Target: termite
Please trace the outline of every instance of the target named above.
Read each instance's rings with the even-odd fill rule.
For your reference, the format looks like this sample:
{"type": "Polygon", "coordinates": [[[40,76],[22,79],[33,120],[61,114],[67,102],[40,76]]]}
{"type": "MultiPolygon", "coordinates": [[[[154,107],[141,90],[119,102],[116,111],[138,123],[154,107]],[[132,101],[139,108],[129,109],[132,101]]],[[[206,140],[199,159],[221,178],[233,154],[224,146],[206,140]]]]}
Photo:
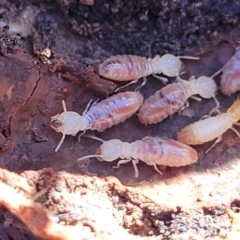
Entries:
{"type": "Polygon", "coordinates": [[[82,157],[77,160],[80,161],[88,158],[95,157],[100,161],[112,162],[119,159],[120,159],[117,164],[114,168],[119,168],[121,164],[132,162],[134,169],[136,178],[140,175],[137,166],[139,160],[144,162],[148,165],[153,166],[158,173],[162,174],[156,166],[159,165],[174,167],[179,167],[189,165],[195,163],[198,159],[198,155],[196,151],[191,147],[180,142],[175,140],[157,137],[146,137],[141,140],[138,140],[132,143],[124,142],[118,139],[114,139],[106,141],[95,137],[90,137],[101,141],[104,143],[96,150],[95,154],[82,157]]]}
{"type": "Polygon", "coordinates": [[[172,77],[179,76],[183,68],[183,64],[179,59],[186,59],[199,60],[199,57],[183,56],[175,56],[171,54],[166,54],[161,57],[158,55],[152,59],[153,58],[148,58],[132,55],[119,55],[113,56],[107,59],[101,64],[99,66],[99,75],[112,80],[117,81],[129,81],[133,80],[133,81],[115,90],[116,91],[131,84],[136,83],[138,79],[143,77],[143,82],[139,88],[145,85],[147,79],[145,78],[149,75],[152,75],[157,78],[165,82],[169,81],[165,78],[157,76],[155,75],[162,73],[168,77],[172,77]]]}
{"type": "Polygon", "coordinates": [[[229,95],[239,90],[240,90],[240,47],[238,47],[235,53],[224,66],[222,70],[223,73],[222,74],[220,84],[220,89],[223,94],[228,95],[229,95]]]}
{"type": "Polygon", "coordinates": [[[193,98],[196,100],[202,100],[193,96],[199,94],[203,98],[208,99],[213,97],[216,102],[215,96],[218,88],[213,78],[213,77],[219,73],[219,71],[210,77],[202,76],[197,79],[193,77],[190,78],[189,81],[182,80],[178,82],[170,84],[157,91],[144,102],[139,111],[138,116],[139,121],[144,124],[154,124],[160,122],[164,119],[183,108],[188,98],[193,98]]]}
{"type": "Polygon", "coordinates": [[[84,131],[81,135],[85,133],[86,130],[93,130],[102,131],[124,121],[129,118],[138,110],[141,105],[143,101],[143,97],[140,93],[136,92],[121,92],[110,97],[100,102],[93,105],[89,108],[89,103],[82,116],[75,112],[71,111],[67,111],[66,106],[64,101],[62,101],[63,107],[64,112],[55,116],[51,117],[51,126],[56,132],[60,132],[63,134],[61,140],[55,150],[57,152],[65,139],[65,135],[70,135],[74,136],[80,131],[84,131]]]}
{"type": "Polygon", "coordinates": [[[177,135],[177,139],[181,142],[191,145],[196,145],[211,141],[216,139],[215,143],[207,150],[207,152],[213,148],[217,143],[221,141],[222,134],[229,129],[235,132],[240,139],[240,135],[238,131],[232,126],[235,125],[239,126],[239,123],[237,123],[240,119],[240,100],[236,100],[233,104],[227,111],[226,113],[222,113],[216,116],[207,118],[207,119],[200,120],[187,126],[180,131],[177,135]]]}

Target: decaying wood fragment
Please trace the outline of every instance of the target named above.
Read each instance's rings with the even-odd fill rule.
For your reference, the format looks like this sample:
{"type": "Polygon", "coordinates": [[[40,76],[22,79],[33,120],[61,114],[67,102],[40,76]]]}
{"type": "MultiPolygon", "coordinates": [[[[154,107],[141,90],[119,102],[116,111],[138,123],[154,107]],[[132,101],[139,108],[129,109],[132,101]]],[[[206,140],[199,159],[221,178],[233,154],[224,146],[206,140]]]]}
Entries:
{"type": "Polygon", "coordinates": [[[91,67],[85,69],[77,70],[74,66],[68,65],[64,65],[60,63],[57,63],[49,67],[49,71],[54,72],[58,72],[60,73],[60,77],[73,83],[73,84],[77,84],[84,89],[92,92],[96,95],[101,98],[106,98],[111,94],[112,94],[116,87],[116,85],[112,81],[106,80],[102,78],[98,75],[94,73],[94,69],[91,67]]]}

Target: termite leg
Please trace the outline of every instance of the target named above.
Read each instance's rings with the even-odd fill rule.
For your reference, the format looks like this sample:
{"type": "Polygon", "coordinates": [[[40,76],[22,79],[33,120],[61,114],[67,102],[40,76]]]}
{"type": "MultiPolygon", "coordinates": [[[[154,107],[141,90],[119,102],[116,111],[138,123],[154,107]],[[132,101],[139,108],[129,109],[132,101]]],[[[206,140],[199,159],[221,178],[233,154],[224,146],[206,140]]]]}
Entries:
{"type": "Polygon", "coordinates": [[[191,81],[196,79],[195,76],[191,76],[188,81],[191,81]]]}
{"type": "Polygon", "coordinates": [[[121,164],[124,164],[129,162],[133,160],[129,159],[124,159],[119,161],[118,160],[117,166],[113,166],[113,168],[119,168],[121,164]]]}
{"type": "Polygon", "coordinates": [[[104,155],[94,154],[90,154],[92,155],[87,155],[77,159],[77,161],[80,161],[91,158],[93,157],[98,159],[100,161],[104,161],[101,159],[105,156],[104,155]]]}
{"type": "Polygon", "coordinates": [[[205,115],[201,117],[200,120],[203,120],[211,117],[211,115],[205,115]]]}
{"type": "Polygon", "coordinates": [[[208,118],[215,114],[221,114],[220,109],[219,111],[220,104],[216,97],[214,95],[213,98],[216,104],[216,107],[211,110],[208,115],[204,115],[201,119],[201,120],[204,119],[208,118]]]}
{"type": "Polygon", "coordinates": [[[214,113],[217,114],[221,114],[220,109],[219,111],[220,105],[220,104],[216,97],[214,95],[213,98],[216,104],[216,107],[211,110],[209,114],[211,117],[214,113]]]}
{"type": "Polygon", "coordinates": [[[142,81],[141,85],[140,85],[134,90],[137,92],[146,84],[147,80],[147,78],[145,77],[143,77],[143,81],[142,81]]]}
{"type": "Polygon", "coordinates": [[[93,102],[92,105],[93,106],[97,104],[99,100],[99,98],[93,102]]]}
{"type": "Polygon", "coordinates": [[[86,130],[84,131],[78,135],[78,142],[82,141],[81,140],[81,138],[86,132],[86,130]]]}
{"type": "Polygon", "coordinates": [[[199,119],[202,120],[203,120],[208,118],[212,116],[206,115],[203,116],[199,119]]]}
{"type": "Polygon", "coordinates": [[[212,151],[212,149],[215,145],[221,141],[222,137],[223,136],[219,136],[216,140],[212,145],[209,149],[208,147],[208,150],[204,153],[208,153],[211,149],[212,151]]]}
{"type": "Polygon", "coordinates": [[[190,103],[189,105],[189,101],[185,101],[183,106],[178,110],[178,114],[180,115],[184,109],[189,107],[190,103]]]}
{"type": "Polygon", "coordinates": [[[189,81],[190,81],[190,79],[188,80],[183,79],[178,75],[177,75],[175,80],[177,81],[175,82],[181,82],[185,83],[189,81]]]}
{"type": "Polygon", "coordinates": [[[195,60],[199,60],[200,58],[199,57],[185,56],[178,56],[178,58],[183,59],[195,60]]]}
{"type": "Polygon", "coordinates": [[[198,97],[194,96],[189,97],[194,100],[199,102],[203,100],[202,99],[198,97]]]}
{"type": "Polygon", "coordinates": [[[82,115],[86,114],[86,113],[89,109],[90,107],[95,105],[99,100],[100,99],[98,99],[92,103],[93,100],[91,99],[88,103],[85,109],[82,114],[82,115]]]}
{"type": "Polygon", "coordinates": [[[215,109],[219,109],[220,105],[219,101],[217,100],[216,96],[213,95],[213,98],[216,104],[216,105],[215,109]]]}
{"type": "Polygon", "coordinates": [[[152,74],[152,76],[160,80],[164,83],[167,83],[168,81],[168,79],[164,77],[161,77],[155,74],[152,74]]]}
{"type": "Polygon", "coordinates": [[[175,78],[176,82],[184,81],[182,82],[186,81],[190,81],[190,79],[188,80],[183,79],[179,76],[185,73],[185,71],[184,71],[179,74],[177,74],[176,79],[175,78]]]}
{"type": "MultiPolygon", "coordinates": [[[[85,134],[84,137],[90,138],[96,140],[97,140],[103,143],[106,141],[102,139],[92,135],[89,135],[85,134]]],[[[80,135],[83,136],[83,135],[84,134],[80,135]]]]}
{"type": "Polygon", "coordinates": [[[61,146],[64,141],[65,137],[65,136],[64,132],[60,141],[55,150],[55,152],[57,152],[61,146]]]}
{"type": "MultiPolygon", "coordinates": [[[[238,131],[233,127],[229,128],[240,138],[240,135],[238,131]]],[[[235,125],[237,125],[236,123],[235,125]]]]}
{"type": "Polygon", "coordinates": [[[64,100],[62,100],[62,104],[64,112],[67,112],[66,104],[64,100]]]}
{"type": "Polygon", "coordinates": [[[133,84],[138,82],[139,79],[136,79],[132,81],[127,84],[124,85],[114,90],[114,92],[117,92],[122,89],[133,84]]]}
{"type": "Polygon", "coordinates": [[[184,108],[188,108],[190,104],[189,105],[189,101],[185,101],[184,106],[184,108]]]}
{"type": "MultiPolygon", "coordinates": [[[[65,138],[65,134],[63,133],[62,137],[59,143],[55,149],[55,152],[57,152],[60,148],[62,144],[63,143],[65,138]]],[[[64,100],[62,100],[62,104],[64,112],[67,112],[66,104],[64,100]]]]}
{"type": "Polygon", "coordinates": [[[139,174],[139,173],[138,169],[137,164],[139,161],[138,159],[133,159],[135,160],[132,160],[133,167],[135,172],[135,178],[138,178],[139,174]]]}
{"type": "Polygon", "coordinates": [[[162,175],[162,172],[158,169],[156,164],[153,164],[155,170],[161,175],[162,175]]]}
{"type": "Polygon", "coordinates": [[[82,115],[86,114],[87,110],[88,111],[93,100],[91,99],[88,103],[84,111],[83,111],[82,115]]]}

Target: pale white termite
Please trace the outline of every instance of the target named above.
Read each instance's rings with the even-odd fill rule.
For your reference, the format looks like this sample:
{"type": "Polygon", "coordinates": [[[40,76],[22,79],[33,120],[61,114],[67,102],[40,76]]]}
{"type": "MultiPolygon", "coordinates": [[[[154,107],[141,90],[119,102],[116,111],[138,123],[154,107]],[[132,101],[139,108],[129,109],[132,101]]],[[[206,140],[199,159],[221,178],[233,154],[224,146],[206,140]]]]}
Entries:
{"type": "Polygon", "coordinates": [[[117,81],[129,81],[134,80],[129,84],[122,86],[124,87],[137,82],[139,78],[143,78],[143,82],[140,87],[146,84],[146,78],[148,75],[152,75],[157,78],[167,83],[167,79],[155,75],[162,73],[169,77],[174,77],[179,76],[183,68],[183,64],[179,59],[188,59],[199,60],[199,57],[183,56],[175,56],[171,54],[166,54],[162,56],[162,57],[158,55],[152,59],[153,58],[148,58],[132,55],[119,55],[113,56],[107,59],[99,65],[99,75],[112,80],[117,81]]]}
{"type": "Polygon", "coordinates": [[[238,47],[235,53],[224,66],[222,70],[223,72],[221,78],[220,85],[220,89],[223,94],[228,95],[229,95],[239,90],[240,90],[240,47],[238,47]]]}
{"type": "Polygon", "coordinates": [[[110,97],[102,101],[91,106],[89,110],[85,110],[82,116],[75,112],[66,110],[66,106],[63,100],[63,106],[64,112],[55,116],[51,117],[51,126],[54,130],[63,134],[62,139],[54,151],[58,151],[65,138],[65,135],[70,135],[74,136],[80,131],[92,130],[102,131],[124,121],[131,116],[138,110],[141,105],[143,101],[143,97],[140,93],[136,92],[121,92],[110,97]]]}
{"type": "MultiPolygon", "coordinates": [[[[156,171],[161,174],[160,170],[157,167],[157,165],[161,165],[165,166],[176,167],[185,166],[197,162],[198,158],[197,152],[193,148],[178,141],[170,139],[166,139],[158,137],[146,137],[141,140],[136,141],[131,143],[123,142],[118,139],[114,139],[106,141],[101,140],[103,143],[96,151],[94,155],[90,155],[77,159],[80,161],[92,157],[96,157],[99,161],[103,161],[110,162],[120,159],[116,167],[113,168],[119,168],[121,164],[132,162],[134,168],[135,174],[136,179],[139,174],[137,166],[139,160],[144,162],[148,165],[153,166],[156,171]]],[[[92,138],[100,140],[99,138],[93,137],[92,138]]]]}
{"type": "MultiPolygon", "coordinates": [[[[218,72],[210,77],[202,76],[197,79],[193,78],[195,77],[190,78],[190,81],[186,81],[182,80],[178,82],[170,84],[157,91],[144,102],[139,111],[138,116],[139,121],[144,124],[154,124],[160,122],[167,117],[171,115],[184,107],[184,105],[188,98],[192,97],[198,94],[203,98],[209,99],[213,97],[216,100],[214,97],[218,89],[213,77],[220,72],[218,72]]],[[[199,98],[193,98],[197,100],[199,98]]]]}
{"type": "Polygon", "coordinates": [[[240,136],[237,130],[232,126],[235,125],[239,126],[239,123],[237,123],[240,119],[240,100],[236,100],[233,104],[227,111],[226,113],[219,114],[219,115],[198,121],[187,126],[180,131],[177,135],[177,139],[181,142],[191,145],[203,144],[203,143],[211,141],[217,138],[217,139],[210,149],[208,151],[220,141],[221,141],[221,137],[223,133],[230,129],[236,133],[239,138],[240,136]]]}

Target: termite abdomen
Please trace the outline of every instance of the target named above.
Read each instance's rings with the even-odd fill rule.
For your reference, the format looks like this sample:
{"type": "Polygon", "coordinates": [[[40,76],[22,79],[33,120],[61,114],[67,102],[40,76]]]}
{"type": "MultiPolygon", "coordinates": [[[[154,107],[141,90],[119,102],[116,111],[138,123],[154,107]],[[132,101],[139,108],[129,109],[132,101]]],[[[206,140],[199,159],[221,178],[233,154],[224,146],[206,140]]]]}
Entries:
{"type": "Polygon", "coordinates": [[[127,81],[137,79],[151,74],[151,69],[150,71],[148,61],[146,58],[132,55],[116,55],[118,56],[113,56],[104,61],[103,63],[99,65],[99,74],[104,77],[117,81],[127,81]]]}
{"type": "Polygon", "coordinates": [[[184,83],[178,82],[180,83],[171,84],[161,89],[156,92],[144,102],[139,111],[138,116],[139,121],[143,124],[154,124],[162,121],[162,120],[176,112],[182,107],[189,96],[188,85],[184,83]]]}

